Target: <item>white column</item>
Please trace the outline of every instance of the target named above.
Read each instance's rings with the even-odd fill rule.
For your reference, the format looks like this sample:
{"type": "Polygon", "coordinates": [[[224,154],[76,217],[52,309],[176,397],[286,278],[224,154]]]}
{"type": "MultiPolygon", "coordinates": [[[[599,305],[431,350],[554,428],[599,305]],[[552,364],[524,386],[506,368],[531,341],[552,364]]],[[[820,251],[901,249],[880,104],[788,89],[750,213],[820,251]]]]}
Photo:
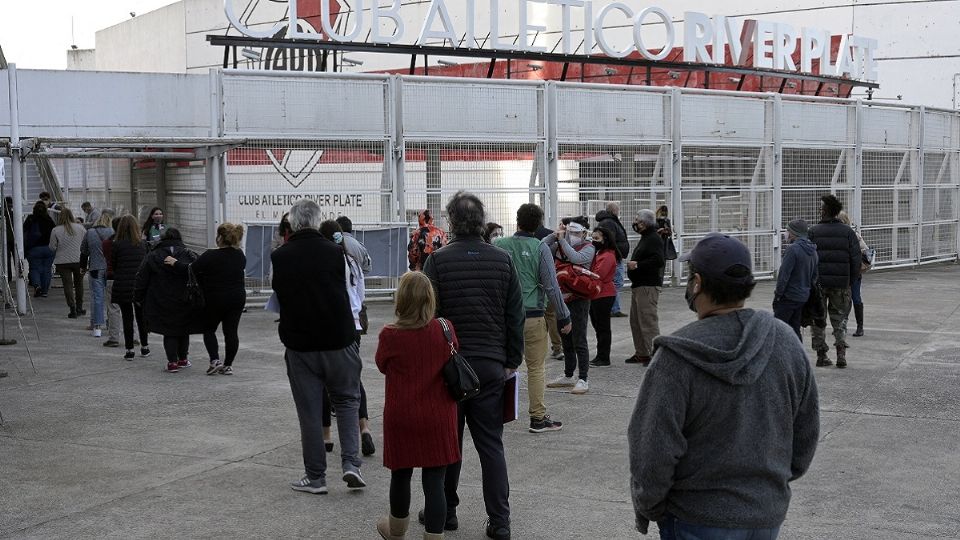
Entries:
{"type": "Polygon", "coordinates": [[[18,104],[17,71],[15,64],[9,64],[7,71],[8,76],[11,135],[10,142],[12,170],[11,177],[13,205],[13,222],[15,251],[16,285],[16,301],[18,312],[25,314],[27,310],[26,284],[22,270],[24,258],[23,233],[23,214],[25,169],[22,165],[22,151],[20,147],[18,104]]]}

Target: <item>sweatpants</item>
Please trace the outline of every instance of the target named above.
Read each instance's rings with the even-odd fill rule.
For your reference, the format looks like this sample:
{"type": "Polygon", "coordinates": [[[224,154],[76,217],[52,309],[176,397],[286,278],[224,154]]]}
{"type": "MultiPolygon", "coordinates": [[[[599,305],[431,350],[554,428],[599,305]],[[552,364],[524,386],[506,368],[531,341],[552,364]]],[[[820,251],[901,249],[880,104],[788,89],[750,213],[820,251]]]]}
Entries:
{"type": "Polygon", "coordinates": [[[571,315],[572,330],[568,333],[562,336],[565,364],[564,372],[566,377],[572,377],[576,371],[579,379],[587,380],[589,369],[590,357],[587,336],[587,329],[590,307],[590,299],[576,299],[566,303],[571,315]]]}

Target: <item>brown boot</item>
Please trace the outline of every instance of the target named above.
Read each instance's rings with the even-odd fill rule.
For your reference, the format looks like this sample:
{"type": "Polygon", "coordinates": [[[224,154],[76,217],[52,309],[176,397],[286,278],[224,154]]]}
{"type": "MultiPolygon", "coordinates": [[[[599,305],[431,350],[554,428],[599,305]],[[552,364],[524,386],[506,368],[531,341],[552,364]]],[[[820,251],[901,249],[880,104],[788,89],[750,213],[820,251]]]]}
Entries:
{"type": "Polygon", "coordinates": [[[828,359],[827,354],[827,350],[817,351],[817,356],[816,367],[827,367],[833,365],[833,362],[828,359]]]}
{"type": "Polygon", "coordinates": [[[836,368],[846,368],[847,366],[845,355],[846,348],[838,346],[837,349],[837,355],[836,368]]]}
{"type": "Polygon", "coordinates": [[[390,516],[381,518],[377,524],[377,529],[382,538],[389,540],[399,540],[404,539],[409,523],[409,517],[401,519],[390,516]]]}
{"type": "Polygon", "coordinates": [[[442,540],[445,538],[444,533],[435,534],[433,533],[424,532],[423,537],[424,540],[442,540]]]}

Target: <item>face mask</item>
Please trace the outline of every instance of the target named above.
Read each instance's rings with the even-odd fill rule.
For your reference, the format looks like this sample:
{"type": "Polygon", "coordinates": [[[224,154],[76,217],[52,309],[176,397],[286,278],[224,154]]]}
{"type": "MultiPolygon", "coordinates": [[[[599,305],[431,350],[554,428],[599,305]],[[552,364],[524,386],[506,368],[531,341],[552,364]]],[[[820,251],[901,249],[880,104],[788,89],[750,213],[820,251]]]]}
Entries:
{"type": "Polygon", "coordinates": [[[599,241],[593,241],[592,243],[594,247],[598,252],[604,249],[604,243],[599,241]]]}
{"type": "Polygon", "coordinates": [[[685,295],[685,299],[687,303],[689,309],[695,313],[697,313],[695,302],[700,293],[693,293],[694,282],[693,282],[692,277],[686,288],[685,295]]]}
{"type": "Polygon", "coordinates": [[[632,225],[633,231],[640,235],[641,231],[639,223],[634,222],[632,225]]]}
{"type": "Polygon", "coordinates": [[[337,244],[341,244],[343,240],[343,234],[340,232],[334,232],[333,237],[334,242],[337,244]]]}

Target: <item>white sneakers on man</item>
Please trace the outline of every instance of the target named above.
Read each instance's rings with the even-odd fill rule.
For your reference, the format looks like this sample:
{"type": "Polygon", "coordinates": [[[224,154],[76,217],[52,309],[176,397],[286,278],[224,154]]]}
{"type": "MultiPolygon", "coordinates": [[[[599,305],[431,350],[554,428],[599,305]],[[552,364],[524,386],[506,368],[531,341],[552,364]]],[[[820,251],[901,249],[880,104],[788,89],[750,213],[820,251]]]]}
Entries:
{"type": "Polygon", "coordinates": [[[589,389],[589,385],[587,381],[580,378],[576,383],[574,387],[571,391],[572,394],[583,394],[587,393],[589,389]]]}
{"type": "Polygon", "coordinates": [[[569,388],[575,386],[576,380],[572,377],[561,376],[553,380],[546,385],[547,388],[569,388]]]}

